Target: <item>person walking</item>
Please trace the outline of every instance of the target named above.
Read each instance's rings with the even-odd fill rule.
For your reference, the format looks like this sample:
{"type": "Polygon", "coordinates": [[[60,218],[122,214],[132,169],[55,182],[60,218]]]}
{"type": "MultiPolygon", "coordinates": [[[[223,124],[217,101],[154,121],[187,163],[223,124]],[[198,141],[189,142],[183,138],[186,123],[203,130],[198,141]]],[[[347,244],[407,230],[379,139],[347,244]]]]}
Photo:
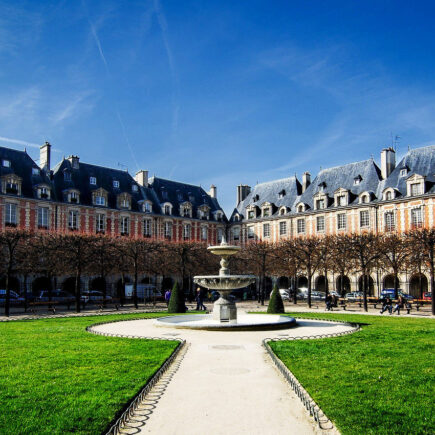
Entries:
{"type": "Polygon", "coordinates": [[[170,299],[171,295],[171,291],[169,288],[165,293],[164,295],[165,301],[168,307],[170,299]]]}
{"type": "Polygon", "coordinates": [[[326,309],[329,311],[333,310],[332,309],[332,296],[328,293],[325,298],[326,309]]]}
{"type": "Polygon", "coordinates": [[[197,305],[196,310],[206,310],[206,308],[203,303],[203,298],[202,293],[200,288],[198,286],[196,293],[196,297],[197,305]]]}

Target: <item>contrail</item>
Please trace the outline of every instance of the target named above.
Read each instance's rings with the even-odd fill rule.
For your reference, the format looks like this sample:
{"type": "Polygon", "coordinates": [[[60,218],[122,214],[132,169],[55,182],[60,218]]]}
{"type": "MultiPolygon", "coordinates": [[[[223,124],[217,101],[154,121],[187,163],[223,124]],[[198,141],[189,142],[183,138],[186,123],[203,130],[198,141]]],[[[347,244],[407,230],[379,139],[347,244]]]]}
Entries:
{"type": "MultiPolygon", "coordinates": [[[[82,1],[91,30],[92,35],[96,45],[99,52],[100,57],[105,67],[107,75],[110,81],[112,78],[109,66],[105,56],[103,50],[98,34],[94,25],[90,18],[86,5],[85,0],[82,1]]],[[[118,107],[117,101],[115,99],[116,112],[122,131],[123,135],[128,147],[134,162],[135,162],[137,170],[139,170],[139,166],[128,137],[127,132],[118,107]]]]}
{"type": "Polygon", "coordinates": [[[174,131],[178,129],[178,123],[179,105],[178,101],[179,97],[179,78],[175,66],[173,54],[170,46],[167,34],[167,22],[163,12],[161,9],[159,0],[154,0],[154,7],[160,29],[168,60],[169,67],[173,82],[174,87],[173,100],[172,102],[173,106],[173,114],[172,127],[174,131]]]}
{"type": "Polygon", "coordinates": [[[20,145],[27,146],[34,148],[40,148],[40,145],[22,140],[10,138],[0,136],[0,141],[5,142],[12,143],[20,145]]]}

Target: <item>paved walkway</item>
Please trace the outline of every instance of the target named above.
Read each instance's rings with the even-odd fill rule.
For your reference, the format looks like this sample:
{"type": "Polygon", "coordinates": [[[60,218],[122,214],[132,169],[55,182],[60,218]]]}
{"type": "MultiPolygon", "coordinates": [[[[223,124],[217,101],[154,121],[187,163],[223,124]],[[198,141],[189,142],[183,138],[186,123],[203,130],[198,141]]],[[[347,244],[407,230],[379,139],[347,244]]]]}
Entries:
{"type": "Polygon", "coordinates": [[[276,369],[261,344],[265,337],[275,338],[287,336],[302,336],[327,334],[349,330],[349,326],[329,322],[311,321],[298,321],[299,326],[291,329],[276,331],[230,331],[198,331],[154,326],[154,320],[138,320],[99,325],[94,329],[107,333],[126,335],[137,335],[147,337],[174,337],[186,339],[189,347],[180,366],[150,415],[141,427],[137,427],[134,433],[171,434],[209,434],[213,435],[224,434],[311,434],[319,432],[313,420],[276,369]]]}

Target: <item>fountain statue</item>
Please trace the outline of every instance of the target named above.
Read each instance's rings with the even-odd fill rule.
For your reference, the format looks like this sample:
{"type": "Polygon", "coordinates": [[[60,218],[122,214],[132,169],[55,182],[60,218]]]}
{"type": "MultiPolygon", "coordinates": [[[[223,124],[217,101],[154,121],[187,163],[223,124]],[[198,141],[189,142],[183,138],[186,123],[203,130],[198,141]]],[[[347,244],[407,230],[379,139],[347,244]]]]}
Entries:
{"type": "Polygon", "coordinates": [[[195,276],[194,279],[195,284],[212,290],[216,290],[220,293],[220,297],[214,304],[213,310],[212,314],[192,314],[172,316],[167,316],[155,319],[156,326],[178,328],[182,328],[217,331],[242,330],[283,329],[294,327],[296,323],[295,319],[291,317],[278,315],[256,314],[241,314],[238,318],[236,303],[229,298],[231,291],[245,287],[255,282],[256,278],[254,275],[231,275],[228,266],[228,258],[240,251],[240,246],[229,245],[223,237],[221,244],[216,246],[211,246],[207,249],[212,253],[221,257],[219,275],[201,276],[195,276]]]}
{"type": "Polygon", "coordinates": [[[212,318],[217,321],[222,322],[237,323],[237,308],[235,302],[230,299],[229,295],[233,290],[242,288],[254,283],[256,279],[254,275],[231,275],[228,266],[228,258],[240,251],[240,246],[228,245],[224,236],[220,245],[208,247],[208,251],[221,257],[219,275],[199,276],[194,276],[194,283],[206,288],[213,290],[217,290],[220,294],[219,299],[214,304],[212,318]]]}

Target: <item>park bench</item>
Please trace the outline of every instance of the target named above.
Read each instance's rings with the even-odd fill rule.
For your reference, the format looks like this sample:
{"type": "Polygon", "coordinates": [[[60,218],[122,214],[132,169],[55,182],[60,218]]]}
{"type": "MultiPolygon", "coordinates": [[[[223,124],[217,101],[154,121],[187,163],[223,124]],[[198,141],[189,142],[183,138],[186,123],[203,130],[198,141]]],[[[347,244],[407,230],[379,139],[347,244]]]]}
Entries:
{"type": "Polygon", "coordinates": [[[28,306],[30,310],[33,314],[36,314],[36,308],[42,306],[47,306],[49,311],[52,311],[54,315],[56,312],[56,306],[60,303],[57,301],[37,301],[33,302],[29,302],[28,306]]]}
{"type": "Polygon", "coordinates": [[[109,304],[114,304],[116,310],[119,310],[119,299],[115,298],[111,298],[113,299],[106,299],[98,301],[95,301],[95,302],[98,306],[100,311],[102,311],[104,307],[108,305],[109,304]]]}

